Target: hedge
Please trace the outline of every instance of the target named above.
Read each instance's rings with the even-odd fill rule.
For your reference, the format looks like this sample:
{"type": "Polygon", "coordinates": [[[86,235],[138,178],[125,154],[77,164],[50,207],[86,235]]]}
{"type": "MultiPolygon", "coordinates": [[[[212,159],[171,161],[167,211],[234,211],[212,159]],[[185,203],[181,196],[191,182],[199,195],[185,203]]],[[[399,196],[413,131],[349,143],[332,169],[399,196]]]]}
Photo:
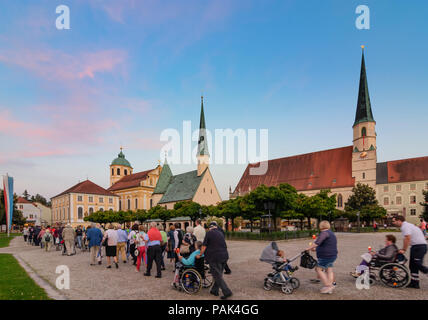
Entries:
{"type": "Polygon", "coordinates": [[[282,240],[304,238],[308,238],[315,234],[316,235],[320,231],[314,230],[297,230],[295,231],[279,231],[267,233],[238,232],[225,232],[226,239],[231,240],[268,240],[272,241],[277,240],[282,240]]]}

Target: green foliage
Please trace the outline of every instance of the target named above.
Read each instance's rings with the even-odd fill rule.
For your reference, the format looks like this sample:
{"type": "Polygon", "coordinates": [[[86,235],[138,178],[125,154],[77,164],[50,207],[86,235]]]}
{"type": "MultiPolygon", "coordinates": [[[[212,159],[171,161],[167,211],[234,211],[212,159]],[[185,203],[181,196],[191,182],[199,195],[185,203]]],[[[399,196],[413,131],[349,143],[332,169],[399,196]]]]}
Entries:
{"type": "Polygon", "coordinates": [[[295,231],[279,231],[268,233],[264,233],[242,232],[226,232],[226,238],[229,240],[267,240],[271,241],[280,240],[292,239],[303,238],[308,238],[315,234],[319,232],[316,230],[297,230],[295,231]]]}
{"type": "Polygon", "coordinates": [[[348,215],[348,217],[351,221],[355,221],[357,218],[357,212],[360,212],[360,219],[363,221],[369,222],[374,219],[378,219],[382,218],[386,216],[386,211],[383,207],[379,206],[378,202],[376,198],[376,194],[375,190],[371,187],[364,184],[358,183],[352,190],[353,194],[349,198],[345,206],[345,211],[348,215]]]}
{"type": "Polygon", "coordinates": [[[424,197],[424,202],[421,202],[420,205],[424,207],[424,209],[421,215],[422,219],[423,217],[425,221],[428,221],[428,190],[423,190],[422,193],[424,197]]]}
{"type": "Polygon", "coordinates": [[[174,205],[174,209],[176,213],[176,217],[190,217],[190,218],[193,222],[197,220],[199,218],[204,218],[210,209],[205,208],[204,211],[201,205],[195,202],[191,201],[180,201],[182,202],[178,202],[174,205]]]}
{"type": "Polygon", "coordinates": [[[213,221],[215,221],[221,229],[222,227],[223,229],[223,220],[220,218],[214,216],[210,216],[207,220],[207,225],[208,225],[213,221]]]}
{"type": "MultiPolygon", "coordinates": [[[[12,224],[23,226],[26,222],[26,219],[23,217],[22,212],[18,210],[16,205],[17,201],[18,198],[16,194],[14,194],[14,205],[12,217],[12,224]]],[[[2,224],[6,224],[6,219],[4,203],[4,193],[2,189],[0,189],[0,225],[2,224]]]]}
{"type": "Polygon", "coordinates": [[[170,210],[165,208],[165,207],[158,205],[154,207],[152,207],[149,211],[148,209],[147,216],[151,219],[159,219],[163,221],[165,223],[170,219],[176,217],[176,215],[175,210],[170,210]]]}

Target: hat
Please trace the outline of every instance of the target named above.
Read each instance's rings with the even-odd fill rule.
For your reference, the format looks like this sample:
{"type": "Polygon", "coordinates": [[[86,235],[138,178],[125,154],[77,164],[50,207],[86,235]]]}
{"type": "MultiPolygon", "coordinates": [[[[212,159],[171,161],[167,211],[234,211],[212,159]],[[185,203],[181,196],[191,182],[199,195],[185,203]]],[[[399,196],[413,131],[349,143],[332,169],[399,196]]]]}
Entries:
{"type": "Polygon", "coordinates": [[[217,227],[218,225],[216,221],[212,221],[211,223],[210,221],[209,228],[213,227],[217,227]]]}

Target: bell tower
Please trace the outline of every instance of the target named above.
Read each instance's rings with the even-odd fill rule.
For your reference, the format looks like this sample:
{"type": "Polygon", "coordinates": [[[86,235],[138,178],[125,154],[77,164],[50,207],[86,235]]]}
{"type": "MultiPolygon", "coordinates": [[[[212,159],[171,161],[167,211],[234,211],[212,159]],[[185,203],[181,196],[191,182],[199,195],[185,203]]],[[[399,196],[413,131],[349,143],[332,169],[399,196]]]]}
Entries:
{"type": "Polygon", "coordinates": [[[360,76],[358,99],[355,120],[353,126],[353,142],[352,165],[352,175],[355,179],[355,183],[367,184],[375,189],[376,183],[376,169],[377,159],[376,132],[375,128],[376,124],[372,112],[367,80],[364,53],[364,46],[362,46],[362,58],[360,76]]]}
{"type": "Polygon", "coordinates": [[[201,96],[201,110],[200,119],[199,138],[198,142],[197,165],[197,175],[199,176],[204,172],[206,168],[208,168],[210,157],[208,149],[206,130],[205,120],[204,113],[203,96],[201,96]]]}
{"type": "Polygon", "coordinates": [[[114,159],[110,165],[110,186],[111,186],[122,178],[123,177],[132,174],[133,170],[133,169],[130,163],[125,157],[123,153],[123,149],[121,146],[120,150],[121,150],[116,159],[114,159]]]}

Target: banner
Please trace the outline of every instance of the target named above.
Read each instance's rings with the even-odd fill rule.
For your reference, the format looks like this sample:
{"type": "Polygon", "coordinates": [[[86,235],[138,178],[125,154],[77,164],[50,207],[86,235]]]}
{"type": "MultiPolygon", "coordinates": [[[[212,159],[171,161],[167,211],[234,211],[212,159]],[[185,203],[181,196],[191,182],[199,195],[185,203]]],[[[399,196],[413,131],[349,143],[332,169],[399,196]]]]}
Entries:
{"type": "Polygon", "coordinates": [[[12,223],[13,210],[14,206],[13,201],[13,178],[6,175],[7,176],[3,176],[3,181],[4,197],[5,205],[6,223],[8,234],[11,229],[12,223]]]}

